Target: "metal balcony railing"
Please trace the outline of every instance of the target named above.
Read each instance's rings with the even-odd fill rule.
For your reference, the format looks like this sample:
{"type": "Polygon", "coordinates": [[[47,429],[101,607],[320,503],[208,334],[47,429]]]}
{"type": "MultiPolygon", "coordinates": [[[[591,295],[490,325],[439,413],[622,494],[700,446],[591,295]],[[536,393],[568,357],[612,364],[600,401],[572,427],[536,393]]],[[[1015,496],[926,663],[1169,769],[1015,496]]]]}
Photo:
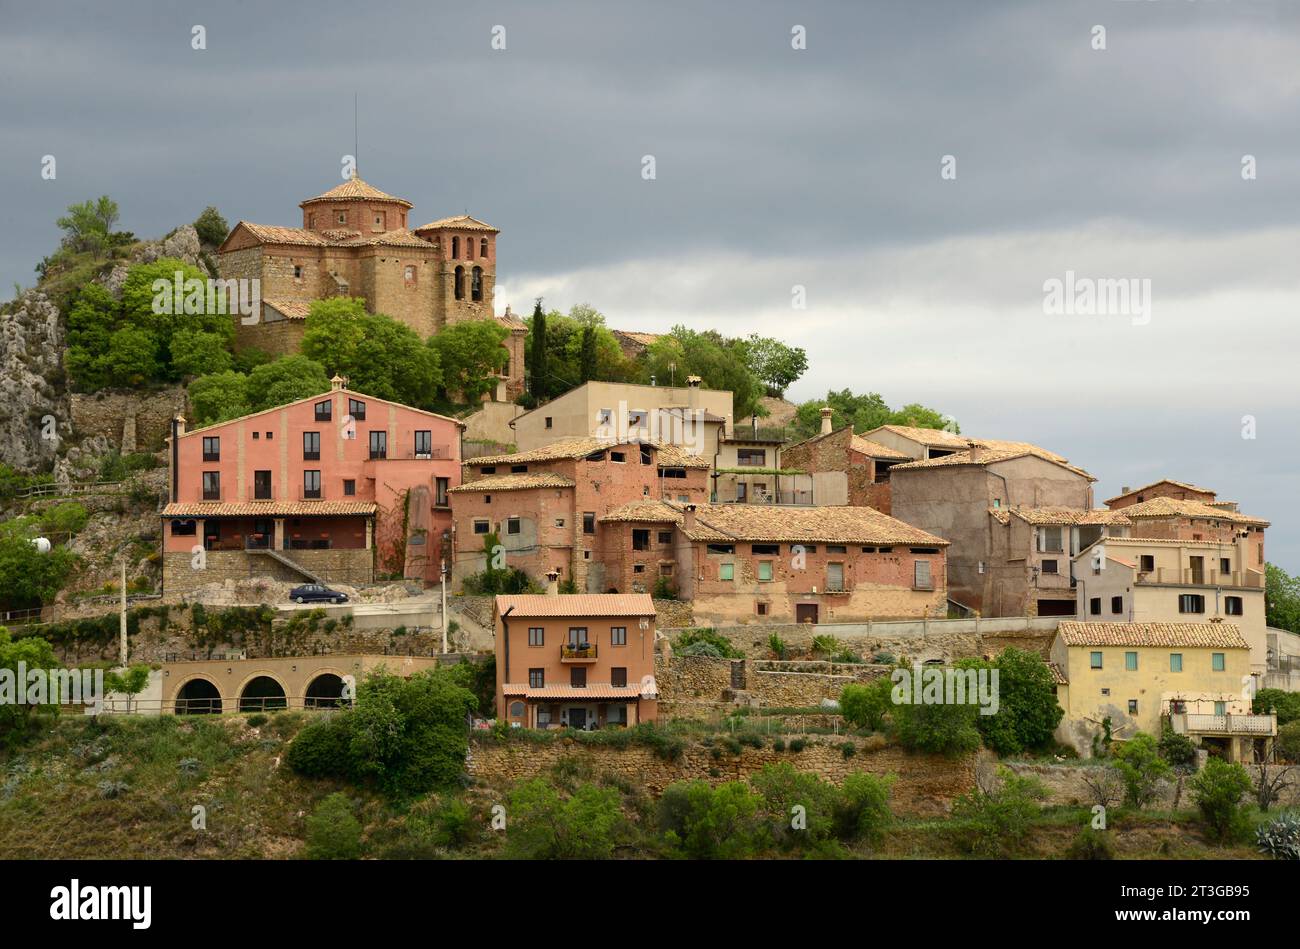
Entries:
{"type": "Polygon", "coordinates": [[[582,644],[578,645],[565,644],[561,645],[561,661],[594,661],[598,654],[597,646],[593,644],[582,644]]]}
{"type": "Polygon", "coordinates": [[[1196,571],[1189,568],[1172,568],[1159,567],[1149,570],[1138,570],[1136,582],[1142,584],[1209,586],[1226,586],[1263,589],[1264,584],[1264,575],[1254,571],[1234,571],[1222,572],[1214,569],[1196,571]]]}

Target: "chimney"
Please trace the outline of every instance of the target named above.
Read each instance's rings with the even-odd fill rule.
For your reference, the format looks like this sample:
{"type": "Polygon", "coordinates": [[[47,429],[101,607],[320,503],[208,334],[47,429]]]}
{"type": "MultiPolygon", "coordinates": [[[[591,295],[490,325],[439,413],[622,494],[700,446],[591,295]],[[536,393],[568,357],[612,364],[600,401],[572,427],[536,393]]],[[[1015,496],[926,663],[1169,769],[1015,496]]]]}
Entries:
{"type": "Polygon", "coordinates": [[[546,595],[551,596],[558,596],[558,585],[559,571],[553,569],[546,574],[547,580],[546,595]]]}
{"type": "Polygon", "coordinates": [[[970,461],[974,463],[979,462],[981,454],[982,448],[978,442],[972,440],[967,442],[970,461]]]}
{"type": "Polygon", "coordinates": [[[331,391],[338,391],[346,388],[347,382],[348,380],[344,377],[342,377],[336,373],[330,380],[331,387],[331,391]]]}
{"type": "Polygon", "coordinates": [[[694,413],[699,407],[699,392],[701,381],[701,377],[697,375],[689,375],[686,380],[688,388],[688,406],[694,413]]]}
{"type": "Polygon", "coordinates": [[[687,504],[682,507],[683,517],[681,528],[684,534],[689,534],[694,531],[696,524],[696,504],[687,504]]]}
{"type": "Polygon", "coordinates": [[[179,438],[186,432],[186,421],[182,414],[177,414],[172,418],[168,449],[170,494],[169,500],[174,502],[179,500],[179,438]]]}
{"type": "Polygon", "coordinates": [[[1123,495],[1131,493],[1131,488],[1127,485],[1123,485],[1120,494],[1123,495]]]}
{"type": "Polygon", "coordinates": [[[820,434],[824,435],[832,433],[832,419],[833,411],[830,406],[823,406],[820,410],[820,434]]]}

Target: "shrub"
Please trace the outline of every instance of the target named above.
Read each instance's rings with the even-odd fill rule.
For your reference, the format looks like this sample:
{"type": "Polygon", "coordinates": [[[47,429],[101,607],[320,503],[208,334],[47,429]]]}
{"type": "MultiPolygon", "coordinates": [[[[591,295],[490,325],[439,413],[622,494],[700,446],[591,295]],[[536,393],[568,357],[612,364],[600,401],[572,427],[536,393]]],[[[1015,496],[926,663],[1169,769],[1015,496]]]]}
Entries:
{"type": "Polygon", "coordinates": [[[88,510],[81,504],[73,501],[52,506],[46,510],[42,516],[42,527],[45,531],[56,534],[75,534],[80,532],[85,526],[89,518],[88,510]]]}
{"type": "Polygon", "coordinates": [[[1190,780],[1192,796],[1211,835],[1216,841],[1225,842],[1241,838],[1249,825],[1242,799],[1252,788],[1250,777],[1240,764],[1230,763],[1218,758],[1210,758],[1203,769],[1190,780]]]}
{"type": "Polygon", "coordinates": [[[850,741],[846,741],[839,746],[843,757],[846,759],[852,758],[856,753],[856,745],[850,741]]]}
{"type": "Polygon", "coordinates": [[[772,746],[774,751],[781,752],[786,751],[786,743],[784,739],[780,737],[773,738],[772,746]]]}
{"type": "Polygon", "coordinates": [[[627,823],[621,812],[618,792],[610,788],[602,788],[590,783],[580,785],[567,800],[542,779],[534,779],[516,786],[511,793],[506,853],[512,858],[536,860],[583,859],[607,859],[612,856],[615,846],[628,832],[627,823]]]}
{"type": "Polygon", "coordinates": [[[1171,773],[1171,766],[1160,757],[1156,738],[1146,733],[1138,732],[1131,739],[1116,746],[1113,752],[1117,768],[1125,784],[1125,803],[1138,808],[1144,807],[1155,798],[1157,782],[1171,773]]]}
{"type": "Polygon", "coordinates": [[[196,232],[203,245],[216,246],[221,244],[229,232],[229,226],[224,218],[214,206],[208,206],[193,223],[196,232]]]}
{"type": "Polygon", "coordinates": [[[997,714],[977,716],[976,724],[984,743],[1000,755],[1007,756],[1045,747],[1050,744],[1064,712],[1056,701],[1056,690],[1049,667],[1038,654],[1008,647],[992,663],[979,660],[962,660],[955,664],[958,670],[973,669],[997,670],[997,714]]]}
{"type": "Polygon", "coordinates": [[[1255,694],[1252,704],[1252,711],[1256,714],[1266,714],[1272,709],[1276,709],[1278,726],[1285,725],[1300,719],[1300,692],[1289,692],[1278,689],[1261,689],[1255,694]]]}
{"type": "Polygon", "coordinates": [[[786,659],[788,652],[788,647],[784,640],[776,633],[772,633],[769,637],[768,642],[769,649],[772,653],[775,659],[780,660],[786,659]]]}
{"type": "Polygon", "coordinates": [[[1090,826],[1085,826],[1075,837],[1067,850],[1066,856],[1070,859],[1077,860],[1109,860],[1114,858],[1114,849],[1110,839],[1105,832],[1096,829],[1090,826]]]}
{"type": "Polygon", "coordinates": [[[882,677],[867,685],[849,684],[844,687],[839,698],[840,710],[846,722],[857,727],[880,731],[884,725],[885,717],[892,705],[890,696],[892,684],[888,677],[882,677]]]}
{"type": "Polygon", "coordinates": [[[661,576],[656,579],[653,592],[653,597],[657,599],[674,600],[678,599],[677,590],[669,578],[661,576]]]}
{"type": "Polygon", "coordinates": [[[268,719],[268,716],[262,713],[255,713],[247,717],[246,720],[247,725],[251,727],[259,727],[267,723],[268,719]]]}
{"type": "Polygon", "coordinates": [[[307,843],[306,853],[309,859],[337,860],[357,859],[361,853],[361,825],[353,814],[351,803],[345,794],[337,792],[323,799],[307,819],[307,843]]]}
{"type": "Polygon", "coordinates": [[[675,644],[676,651],[685,655],[695,655],[712,654],[701,652],[692,652],[691,647],[701,643],[706,644],[716,651],[717,657],[739,659],[744,657],[743,651],[734,646],[729,639],[717,633],[711,628],[699,628],[687,630],[679,635],[675,644]]]}
{"type": "Polygon", "coordinates": [[[1300,721],[1294,721],[1279,727],[1275,745],[1278,756],[1287,762],[1300,763],[1300,721]]]}
{"type": "Polygon", "coordinates": [[[828,658],[838,652],[840,648],[838,641],[833,635],[827,634],[821,634],[814,637],[811,644],[811,650],[814,655],[828,658]]]}
{"type": "Polygon", "coordinates": [[[977,789],[958,798],[953,805],[953,818],[966,822],[967,846],[974,853],[992,856],[1008,856],[1020,850],[1040,812],[1039,802],[1045,795],[1045,790],[1040,782],[1033,778],[1016,775],[1004,768],[999,770],[1000,784],[992,790],[977,789]]]}
{"type": "Polygon", "coordinates": [[[795,752],[801,752],[806,747],[807,743],[806,739],[802,738],[795,738],[790,741],[789,746],[790,751],[795,752]]]}
{"type": "Polygon", "coordinates": [[[1162,729],[1162,733],[1159,744],[1159,754],[1171,765],[1176,768],[1188,768],[1195,765],[1196,759],[1196,746],[1188,736],[1176,733],[1166,721],[1162,729]]]}
{"type": "Polygon", "coordinates": [[[351,736],[346,712],[332,714],[303,728],[290,744],[284,760],[291,770],[306,777],[346,777],[351,773],[349,748],[351,736]]]}
{"type": "Polygon", "coordinates": [[[980,747],[980,734],[975,720],[980,717],[977,706],[963,703],[915,704],[904,703],[893,706],[891,714],[894,735],[898,743],[909,750],[956,756],[974,751],[980,747]]]}
{"type": "Polygon", "coordinates": [[[1256,832],[1257,844],[1260,852],[1270,855],[1275,859],[1300,860],[1300,814],[1289,812],[1280,815],[1259,827],[1256,832]]]}
{"type": "Polygon", "coordinates": [[[788,847],[800,846],[829,838],[833,832],[835,811],[840,799],[840,790],[814,773],[797,771],[790,763],[769,764],[752,777],[750,783],[763,800],[763,809],[770,822],[774,839],[782,845],[788,847]]]}
{"type": "Polygon", "coordinates": [[[873,843],[880,838],[893,819],[889,803],[891,792],[896,776],[892,774],[880,776],[857,772],[845,776],[834,818],[836,835],[845,840],[863,839],[873,843]]]}
{"type": "Polygon", "coordinates": [[[768,827],[761,813],[762,798],[742,782],[728,782],[713,788],[703,781],[677,782],[666,788],[658,804],[658,824],[664,835],[664,841],[671,852],[693,859],[736,859],[753,857],[771,843],[768,827]]]}

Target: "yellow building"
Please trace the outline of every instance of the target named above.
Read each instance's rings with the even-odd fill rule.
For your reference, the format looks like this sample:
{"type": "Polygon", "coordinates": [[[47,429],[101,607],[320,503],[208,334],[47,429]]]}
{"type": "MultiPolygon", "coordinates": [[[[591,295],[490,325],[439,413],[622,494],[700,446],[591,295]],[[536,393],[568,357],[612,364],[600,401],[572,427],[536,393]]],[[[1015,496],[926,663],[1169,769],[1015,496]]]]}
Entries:
{"type": "Polygon", "coordinates": [[[1103,734],[1103,721],[1109,719],[1113,739],[1124,741],[1140,731],[1160,736],[1163,716],[1169,716],[1173,730],[1186,734],[1205,749],[1233,760],[1253,761],[1255,753],[1264,753],[1276,731],[1276,716],[1250,714],[1253,691],[1249,647],[1237,626],[1218,620],[1206,623],[1061,622],[1050,653],[1057,675],[1057,700],[1065,712],[1056,737],[1086,756],[1091,754],[1094,737],[1103,734]]]}

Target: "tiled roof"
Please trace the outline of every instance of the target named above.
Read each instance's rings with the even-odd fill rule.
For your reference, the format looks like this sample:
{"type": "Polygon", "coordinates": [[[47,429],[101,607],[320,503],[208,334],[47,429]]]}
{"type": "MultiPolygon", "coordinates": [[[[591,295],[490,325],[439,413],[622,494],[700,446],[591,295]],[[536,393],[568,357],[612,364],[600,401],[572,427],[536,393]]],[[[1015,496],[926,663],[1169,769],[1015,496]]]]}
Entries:
{"type": "MultiPolygon", "coordinates": [[[[242,416],[190,430],[180,437],[185,438],[257,417],[269,415],[291,406],[309,402],[318,402],[330,395],[330,391],[326,391],[287,403],[265,409],[242,416]]],[[[467,427],[465,422],[458,419],[384,399],[352,389],[342,389],[351,396],[369,402],[400,407],[425,416],[451,422],[463,429],[467,427]]]]}
{"type": "Polygon", "coordinates": [[[545,472],[536,473],[518,473],[487,476],[474,481],[465,483],[450,489],[450,493],[465,492],[484,492],[518,490],[538,488],[560,488],[573,487],[575,483],[573,479],[557,474],[545,472]]]}
{"type": "MultiPolygon", "coordinates": [[[[698,504],[696,508],[695,528],[685,532],[692,541],[727,542],[733,541],[881,545],[896,545],[939,547],[948,546],[948,541],[864,506],[803,507],[757,504],[698,504]]],[[[628,505],[610,512],[606,518],[618,512],[620,520],[631,520],[636,512],[628,505]]],[[[684,506],[676,502],[651,502],[681,513],[684,506]]],[[[681,516],[674,522],[682,524],[681,516]]]]}
{"type": "Polygon", "coordinates": [[[585,700],[634,699],[642,697],[641,685],[629,686],[617,686],[593,683],[585,687],[577,687],[561,685],[532,688],[525,684],[503,684],[503,694],[509,696],[521,696],[527,699],[544,700],[585,700]]]}
{"type": "Polygon", "coordinates": [[[397,202],[409,208],[413,206],[406,200],[383,192],[354,175],[343,183],[315,197],[301,202],[300,206],[321,201],[356,200],[371,200],[397,202]]]}
{"type": "Polygon", "coordinates": [[[659,448],[658,465],[664,467],[681,467],[703,469],[708,469],[710,465],[709,461],[702,456],[691,454],[679,446],[665,443],[657,446],[659,448]]]}
{"type": "Polygon", "coordinates": [[[1140,493],[1163,484],[1170,484],[1183,489],[1213,496],[1218,492],[1211,489],[1171,479],[1164,478],[1140,487],[1125,491],[1105,501],[1106,504],[1140,493]]]}
{"type": "Polygon", "coordinates": [[[1181,516],[1202,519],[1211,519],[1258,526],[1268,526],[1269,522],[1263,519],[1244,515],[1196,501],[1157,497],[1134,505],[1126,506],[1120,510],[1129,518],[1181,516]]]}
{"type": "Polygon", "coordinates": [[[520,594],[516,595],[498,595],[495,602],[498,615],[504,614],[508,609],[516,617],[587,617],[610,616],[655,616],[656,610],[650,594],[520,594]]]}
{"type": "Polygon", "coordinates": [[[625,338],[633,342],[646,347],[651,346],[661,338],[661,334],[637,331],[611,330],[614,336],[620,338],[625,338]]]}
{"type": "Polygon", "coordinates": [[[508,305],[506,312],[502,315],[495,317],[498,323],[511,329],[521,329],[525,330],[528,328],[526,322],[511,311],[508,305]]]}
{"type": "Polygon", "coordinates": [[[263,501],[229,502],[172,502],[166,505],[161,513],[162,517],[200,518],[226,516],[252,516],[271,517],[294,516],[320,516],[375,515],[378,508],[376,502],[316,500],[288,501],[267,500],[263,501]]]}
{"type": "Polygon", "coordinates": [[[681,518],[681,510],[663,501],[651,500],[638,500],[610,510],[598,518],[598,522],[644,522],[677,523],[681,518]]]}
{"type": "Polygon", "coordinates": [[[862,434],[867,437],[879,431],[887,431],[929,447],[962,449],[966,447],[970,439],[965,436],[940,429],[936,429],[887,424],[862,434]]]}
{"type": "Polygon", "coordinates": [[[1107,537],[1094,542],[1109,545],[1128,546],[1135,547],[1155,545],[1160,546],[1223,546],[1220,542],[1203,540],[1199,541],[1164,538],[1115,537],[1107,537]]]}
{"type": "Polygon", "coordinates": [[[1068,685],[1068,679],[1060,665],[1055,662],[1049,662],[1047,663],[1052,679],[1054,685],[1068,685]]]}
{"type": "MultiPolygon", "coordinates": [[[[1083,469],[1070,465],[1059,457],[1042,449],[1031,448],[999,449],[981,447],[977,460],[971,459],[969,450],[955,452],[941,457],[914,461],[893,466],[892,471],[976,465],[981,466],[1028,456],[1033,456],[1060,466],[1093,481],[1097,480],[1083,469]]],[[[1127,514],[1132,509],[1125,509],[1127,514]]]]}
{"type": "Polygon", "coordinates": [[[461,215],[439,219],[416,228],[416,231],[431,229],[450,229],[473,230],[498,233],[499,229],[468,215],[461,215]]]}
{"type": "Polygon", "coordinates": [[[313,246],[325,246],[330,242],[315,232],[302,228],[265,225],[244,221],[239,221],[236,227],[243,226],[261,242],[269,244],[287,244],[313,246]]]}
{"type": "Polygon", "coordinates": [[[391,246],[412,247],[433,250],[433,244],[419,237],[409,230],[404,228],[397,228],[383,233],[371,235],[359,235],[337,242],[341,246],[391,246]]]}
{"type": "Polygon", "coordinates": [[[1055,507],[1041,507],[1037,508],[990,508],[989,512],[1004,524],[1009,523],[1010,516],[1014,515],[1030,524],[1037,525],[1115,525],[1122,526],[1130,523],[1121,511],[1112,511],[1108,509],[1096,509],[1084,510],[1055,507]]]}
{"type": "Polygon", "coordinates": [[[510,454],[483,456],[463,461],[464,466],[475,465],[520,464],[561,460],[579,460],[596,452],[626,446],[637,450],[642,443],[659,450],[658,465],[669,467],[709,468],[709,462],[701,456],[690,455],[676,446],[666,444],[660,445],[650,442],[619,442],[592,436],[578,436],[559,440],[535,449],[510,454]]]}
{"type": "Polygon", "coordinates": [[[851,448],[872,458],[888,460],[911,460],[911,456],[876,442],[854,434],[850,441],[851,448]]]}
{"type": "Polygon", "coordinates": [[[1119,623],[1063,621],[1059,624],[1058,631],[1067,646],[1192,647],[1248,649],[1248,645],[1236,625],[1225,623],[1119,623]]]}
{"type": "Polygon", "coordinates": [[[263,298],[263,303],[273,308],[289,319],[294,320],[306,319],[310,310],[310,303],[298,301],[289,301],[267,298],[263,298]]]}

